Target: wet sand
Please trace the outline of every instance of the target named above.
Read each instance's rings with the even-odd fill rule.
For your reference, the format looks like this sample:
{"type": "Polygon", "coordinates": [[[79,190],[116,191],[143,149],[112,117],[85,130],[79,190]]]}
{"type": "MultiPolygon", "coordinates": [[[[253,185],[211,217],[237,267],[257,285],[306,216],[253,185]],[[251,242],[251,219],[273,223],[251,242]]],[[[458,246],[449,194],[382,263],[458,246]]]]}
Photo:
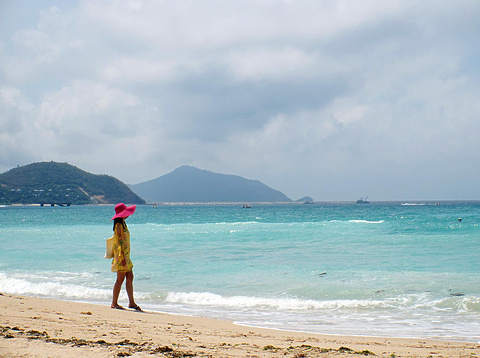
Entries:
{"type": "Polygon", "coordinates": [[[321,335],[238,326],[230,322],[210,319],[149,312],[142,313],[129,310],[118,310],[105,306],[91,304],[26,297],[11,296],[0,294],[0,357],[156,357],[358,357],[362,356],[381,357],[480,357],[480,345],[475,343],[455,342],[412,339],[361,337],[362,332],[358,332],[359,337],[321,335]]]}

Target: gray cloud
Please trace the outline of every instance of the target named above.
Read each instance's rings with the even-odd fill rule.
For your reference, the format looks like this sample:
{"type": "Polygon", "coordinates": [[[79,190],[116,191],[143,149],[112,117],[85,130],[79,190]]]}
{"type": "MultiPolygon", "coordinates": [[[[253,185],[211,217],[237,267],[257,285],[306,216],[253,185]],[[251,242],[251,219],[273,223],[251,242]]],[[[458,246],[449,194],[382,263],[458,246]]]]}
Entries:
{"type": "Polygon", "coordinates": [[[361,3],[316,1],[253,1],[221,2],[212,0],[163,2],[145,1],[75,1],[64,5],[45,0],[36,2],[3,1],[0,10],[0,171],[38,160],[66,161],[92,172],[111,174],[131,184],[158,177],[183,164],[259,179],[294,198],[309,194],[317,200],[352,200],[367,194],[372,199],[480,199],[476,183],[480,170],[474,163],[479,155],[479,77],[480,5],[475,0],[450,3],[402,1],[396,2],[370,1],[361,3]]]}

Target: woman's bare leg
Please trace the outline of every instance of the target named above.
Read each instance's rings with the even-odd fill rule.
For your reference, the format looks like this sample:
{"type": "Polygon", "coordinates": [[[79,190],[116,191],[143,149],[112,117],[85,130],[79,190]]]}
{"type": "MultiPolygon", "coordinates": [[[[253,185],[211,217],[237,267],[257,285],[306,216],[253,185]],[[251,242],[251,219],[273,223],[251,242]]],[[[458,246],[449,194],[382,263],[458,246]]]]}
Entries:
{"type": "Polygon", "coordinates": [[[129,308],[133,308],[137,307],[137,304],[135,303],[134,294],[133,283],[134,275],[132,271],[126,273],[126,289],[129,300],[129,304],[128,306],[129,308]]]}
{"type": "Polygon", "coordinates": [[[111,307],[113,308],[117,308],[122,307],[118,305],[118,299],[121,289],[123,283],[125,279],[127,273],[123,272],[117,272],[117,278],[113,288],[113,294],[111,307]]]}

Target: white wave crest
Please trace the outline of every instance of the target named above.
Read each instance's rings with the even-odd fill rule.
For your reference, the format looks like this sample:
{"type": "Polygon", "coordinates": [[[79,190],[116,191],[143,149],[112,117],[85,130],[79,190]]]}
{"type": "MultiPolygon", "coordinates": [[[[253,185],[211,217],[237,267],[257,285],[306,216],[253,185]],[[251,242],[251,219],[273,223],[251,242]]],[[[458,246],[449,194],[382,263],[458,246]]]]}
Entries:
{"type": "Polygon", "coordinates": [[[166,302],[203,306],[211,306],[229,308],[258,308],[288,310],[322,310],[326,309],[355,308],[367,308],[382,305],[382,301],[374,300],[346,300],[320,301],[304,299],[288,298],[269,298],[246,296],[235,296],[227,297],[212,293],[206,292],[169,292],[166,298],[166,302]]]}
{"type": "Polygon", "coordinates": [[[42,282],[34,283],[24,279],[12,278],[6,277],[6,275],[0,273],[0,292],[8,294],[19,295],[32,295],[59,298],[84,299],[99,299],[103,300],[111,297],[111,290],[86,287],[81,285],[67,284],[56,282],[42,282]]]}
{"type": "MultiPolygon", "coordinates": [[[[111,300],[112,288],[105,288],[91,287],[88,282],[92,282],[90,273],[80,272],[82,273],[61,272],[59,271],[54,273],[40,272],[33,274],[19,272],[14,274],[8,274],[4,272],[0,272],[0,292],[5,294],[31,296],[40,296],[57,299],[96,301],[111,300]],[[67,283],[73,279],[74,283],[67,283]],[[85,278],[89,279],[86,282],[85,278]]],[[[136,292],[136,297],[140,299],[147,298],[150,294],[146,292],[136,292]]],[[[128,297],[123,289],[120,295],[120,299],[125,299],[128,297]]]]}
{"type": "Polygon", "coordinates": [[[384,223],[384,220],[375,221],[361,220],[349,220],[349,222],[354,223],[358,223],[375,224],[379,224],[384,223]]]}

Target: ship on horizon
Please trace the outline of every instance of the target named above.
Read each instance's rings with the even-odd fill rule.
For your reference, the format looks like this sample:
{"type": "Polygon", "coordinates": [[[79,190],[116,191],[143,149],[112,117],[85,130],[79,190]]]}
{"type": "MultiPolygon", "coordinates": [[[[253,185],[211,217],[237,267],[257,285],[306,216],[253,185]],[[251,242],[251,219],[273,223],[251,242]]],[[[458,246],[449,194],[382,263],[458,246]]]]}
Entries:
{"type": "Polygon", "coordinates": [[[367,195],[365,198],[362,197],[355,202],[358,204],[369,204],[369,203],[368,199],[367,201],[368,197],[367,195]]]}

